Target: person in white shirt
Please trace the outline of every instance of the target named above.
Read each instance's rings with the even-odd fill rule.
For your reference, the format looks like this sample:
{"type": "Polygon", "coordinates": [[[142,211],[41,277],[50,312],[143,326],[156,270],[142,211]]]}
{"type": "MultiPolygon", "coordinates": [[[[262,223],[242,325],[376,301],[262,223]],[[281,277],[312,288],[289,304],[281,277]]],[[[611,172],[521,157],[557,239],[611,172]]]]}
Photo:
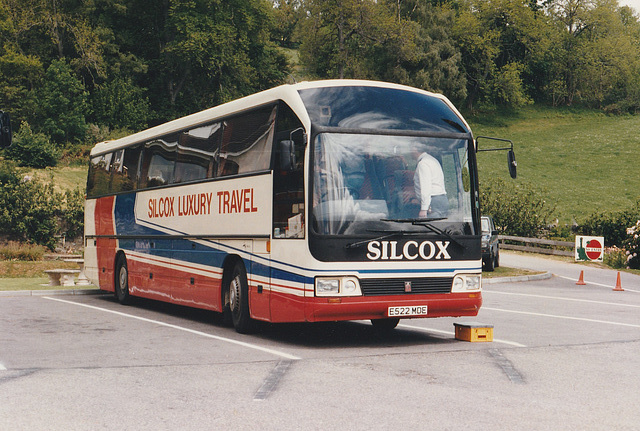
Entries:
{"type": "Polygon", "coordinates": [[[417,164],[414,176],[414,187],[416,196],[420,203],[419,218],[436,218],[447,217],[449,209],[449,205],[444,182],[444,175],[442,167],[436,158],[420,150],[420,145],[412,147],[413,156],[417,159],[417,164]]]}

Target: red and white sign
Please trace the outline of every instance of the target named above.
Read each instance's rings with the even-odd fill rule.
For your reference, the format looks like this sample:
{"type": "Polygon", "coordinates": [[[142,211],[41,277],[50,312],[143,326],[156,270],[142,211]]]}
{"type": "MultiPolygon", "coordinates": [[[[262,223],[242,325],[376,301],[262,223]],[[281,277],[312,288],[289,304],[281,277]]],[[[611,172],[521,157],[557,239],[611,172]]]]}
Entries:
{"type": "Polygon", "coordinates": [[[575,251],[575,257],[576,261],[593,261],[602,262],[604,254],[604,237],[576,236],[575,251]]]}

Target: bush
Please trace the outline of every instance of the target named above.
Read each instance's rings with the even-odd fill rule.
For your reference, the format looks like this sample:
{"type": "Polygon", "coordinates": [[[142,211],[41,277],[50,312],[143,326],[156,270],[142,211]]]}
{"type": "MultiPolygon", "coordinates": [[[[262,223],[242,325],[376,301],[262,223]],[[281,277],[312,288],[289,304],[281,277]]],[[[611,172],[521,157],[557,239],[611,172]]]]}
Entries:
{"type": "Polygon", "coordinates": [[[9,260],[32,261],[38,261],[42,260],[46,249],[42,246],[30,244],[24,244],[11,241],[6,244],[0,246],[0,260],[9,260]]]}
{"type": "Polygon", "coordinates": [[[17,171],[4,167],[0,176],[4,182],[0,184],[0,233],[7,235],[11,238],[45,246],[52,250],[54,249],[59,228],[58,214],[61,210],[62,194],[55,191],[52,184],[45,184],[36,179],[26,181],[21,179],[17,171]]]}
{"type": "Polygon", "coordinates": [[[84,206],[85,198],[84,191],[78,188],[78,189],[66,191],[63,195],[63,201],[61,218],[62,230],[68,238],[75,238],[81,236],[84,230],[84,206]]]}
{"type": "Polygon", "coordinates": [[[488,181],[483,181],[480,187],[480,200],[482,214],[492,215],[497,228],[502,234],[536,238],[547,225],[555,208],[546,203],[543,191],[536,188],[526,183],[496,179],[492,179],[488,181]]]}
{"type": "Polygon", "coordinates": [[[5,155],[8,159],[16,161],[21,166],[39,168],[44,168],[50,166],[56,166],[60,153],[55,146],[50,141],[47,136],[41,133],[34,133],[29,125],[23,122],[18,133],[14,137],[12,145],[5,150],[5,155]]]}
{"type": "Polygon", "coordinates": [[[627,267],[631,269],[640,269],[640,220],[637,220],[634,226],[631,227],[627,230],[628,238],[625,242],[625,247],[627,251],[627,267]]]}
{"type": "Polygon", "coordinates": [[[608,266],[612,268],[618,269],[622,269],[627,268],[627,255],[625,250],[616,247],[606,248],[603,259],[603,263],[608,266]]]}
{"type": "Polygon", "coordinates": [[[626,210],[622,211],[606,213],[594,213],[587,218],[578,228],[578,232],[583,235],[592,236],[603,236],[605,240],[605,245],[609,247],[615,246],[620,248],[623,247],[628,238],[627,228],[635,223],[640,217],[640,200],[635,206],[626,210]]]}

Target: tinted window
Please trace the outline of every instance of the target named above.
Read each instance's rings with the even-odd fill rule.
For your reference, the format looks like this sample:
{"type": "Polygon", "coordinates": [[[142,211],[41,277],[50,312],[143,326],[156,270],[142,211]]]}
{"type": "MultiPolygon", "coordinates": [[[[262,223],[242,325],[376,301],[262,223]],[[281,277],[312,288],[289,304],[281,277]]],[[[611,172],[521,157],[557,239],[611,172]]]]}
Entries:
{"type": "Polygon", "coordinates": [[[276,107],[269,106],[238,116],[230,118],[224,122],[219,158],[218,176],[224,176],[266,170],[270,168],[276,107]]]}
{"type": "Polygon", "coordinates": [[[111,164],[112,154],[107,154],[92,158],[90,162],[89,172],[87,186],[87,197],[94,197],[104,195],[110,192],[110,179],[109,169],[111,164]]]}
{"type": "Polygon", "coordinates": [[[179,135],[177,155],[174,179],[176,183],[192,181],[213,177],[213,173],[217,164],[216,158],[222,131],[221,123],[214,123],[192,129],[179,135]]]}
{"type": "Polygon", "coordinates": [[[433,96],[403,90],[383,88],[354,86],[355,87],[335,87],[301,90],[299,93],[307,109],[313,123],[322,126],[350,128],[387,129],[406,130],[435,131],[459,133],[467,133],[468,131],[461,121],[445,102],[433,96]]]}
{"type": "Polygon", "coordinates": [[[140,151],[140,147],[133,147],[117,151],[114,156],[111,169],[112,179],[111,192],[114,193],[134,190],[136,185],[138,162],[140,151]]]}
{"type": "Polygon", "coordinates": [[[299,119],[286,104],[281,103],[278,114],[278,121],[276,137],[274,179],[273,238],[304,238],[304,186],[303,165],[306,143],[303,138],[302,125],[299,119]],[[295,164],[285,169],[280,165],[281,157],[280,151],[290,151],[290,147],[281,145],[280,141],[293,139],[294,145],[293,149],[295,164]]]}
{"type": "Polygon", "coordinates": [[[156,187],[173,183],[177,143],[177,138],[175,136],[162,139],[155,140],[145,144],[143,158],[143,163],[141,169],[140,184],[140,188],[156,187]]]}

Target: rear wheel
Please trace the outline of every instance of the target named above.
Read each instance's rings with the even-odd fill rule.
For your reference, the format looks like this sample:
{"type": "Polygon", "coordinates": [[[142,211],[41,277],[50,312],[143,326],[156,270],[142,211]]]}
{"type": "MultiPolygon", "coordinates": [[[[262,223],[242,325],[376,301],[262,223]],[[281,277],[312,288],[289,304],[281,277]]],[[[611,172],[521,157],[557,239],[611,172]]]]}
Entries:
{"type": "Polygon", "coordinates": [[[125,305],[131,303],[131,296],[129,292],[128,277],[128,269],[127,265],[126,258],[123,254],[120,254],[117,259],[115,275],[115,295],[117,299],[121,304],[125,305]]]}
{"type": "Polygon", "coordinates": [[[234,267],[227,287],[228,297],[228,303],[229,313],[234,326],[237,332],[242,333],[249,333],[253,331],[255,323],[253,319],[251,319],[250,314],[248,295],[248,285],[246,271],[242,262],[238,261],[234,267]]]}

